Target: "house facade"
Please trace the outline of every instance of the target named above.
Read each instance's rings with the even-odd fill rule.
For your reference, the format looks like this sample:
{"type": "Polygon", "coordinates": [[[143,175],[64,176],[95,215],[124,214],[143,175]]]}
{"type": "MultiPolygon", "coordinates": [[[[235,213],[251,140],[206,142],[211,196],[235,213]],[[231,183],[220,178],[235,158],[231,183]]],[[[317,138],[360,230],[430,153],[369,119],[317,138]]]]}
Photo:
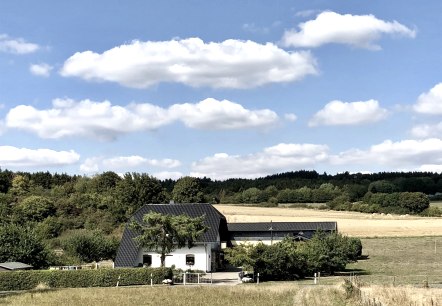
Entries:
{"type": "MultiPolygon", "coordinates": [[[[192,248],[185,247],[176,250],[166,255],[165,264],[166,267],[174,266],[177,268],[185,270],[189,269],[206,271],[209,272],[221,269],[223,264],[221,255],[221,244],[226,242],[228,238],[227,220],[224,216],[210,204],[151,204],[144,206],[135,213],[133,217],[136,221],[141,223],[144,215],[150,212],[173,215],[180,215],[185,214],[192,218],[205,216],[205,224],[208,228],[207,232],[200,236],[192,248]]],[[[135,243],[134,239],[138,234],[126,226],[117,254],[115,261],[115,267],[140,267],[145,266],[160,267],[161,263],[160,254],[140,247],[135,243]]]]}
{"type": "MultiPolygon", "coordinates": [[[[223,250],[226,246],[233,246],[243,243],[253,243],[262,242],[266,244],[272,244],[282,240],[285,236],[290,236],[297,240],[308,240],[319,230],[326,232],[332,232],[337,231],[337,222],[270,222],[248,223],[227,223],[225,216],[210,204],[150,204],[142,207],[133,215],[133,219],[141,223],[144,215],[150,212],[173,215],[187,215],[192,218],[205,216],[205,224],[208,228],[207,232],[200,236],[192,248],[185,247],[178,249],[166,255],[165,267],[174,267],[185,270],[189,269],[210,272],[224,269],[223,250]]],[[[139,247],[133,239],[138,235],[126,225],[115,261],[115,267],[141,267],[145,266],[158,267],[162,266],[159,253],[139,247]]]]}

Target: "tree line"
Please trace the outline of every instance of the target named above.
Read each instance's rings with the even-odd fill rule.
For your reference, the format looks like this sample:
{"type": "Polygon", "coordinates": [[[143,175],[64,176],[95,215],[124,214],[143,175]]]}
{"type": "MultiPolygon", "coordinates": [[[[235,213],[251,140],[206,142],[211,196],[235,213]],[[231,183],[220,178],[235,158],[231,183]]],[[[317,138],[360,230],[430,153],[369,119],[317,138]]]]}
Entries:
{"type": "MultiPolygon", "coordinates": [[[[405,172],[366,174],[351,174],[347,172],[334,175],[320,174],[315,171],[300,171],[277,174],[255,179],[232,179],[220,181],[203,178],[184,177],[177,180],[160,180],[146,173],[127,173],[122,176],[110,171],[99,174],[92,177],[44,172],[15,172],[0,169],[0,236],[16,235],[42,244],[46,253],[47,263],[69,264],[114,257],[124,225],[138,208],[146,204],[153,203],[168,203],[172,201],[179,203],[231,203],[261,205],[276,205],[280,203],[324,203],[327,208],[375,212],[419,213],[429,212],[428,197],[437,198],[442,191],[442,176],[436,173],[424,172],[405,172]],[[67,247],[68,244],[89,245],[96,257],[79,253],[81,248],[67,247]],[[52,256],[48,250],[62,250],[63,256],[52,256]]],[[[0,240],[0,261],[13,260],[24,261],[26,250],[17,250],[16,255],[8,254],[4,243],[0,240]]]]}

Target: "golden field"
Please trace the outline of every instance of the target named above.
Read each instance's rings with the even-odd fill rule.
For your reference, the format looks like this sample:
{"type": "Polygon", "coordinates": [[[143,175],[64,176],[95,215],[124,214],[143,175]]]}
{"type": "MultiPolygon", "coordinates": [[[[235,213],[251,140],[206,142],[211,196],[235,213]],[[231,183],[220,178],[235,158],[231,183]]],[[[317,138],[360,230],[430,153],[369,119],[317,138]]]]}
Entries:
{"type": "Polygon", "coordinates": [[[323,210],[300,208],[292,208],[278,207],[272,208],[241,206],[227,205],[214,205],[218,210],[226,216],[228,222],[264,222],[298,221],[306,222],[311,221],[337,221],[339,232],[352,236],[359,237],[396,237],[419,236],[442,236],[442,218],[425,217],[405,215],[399,215],[369,214],[354,212],[323,210]]]}

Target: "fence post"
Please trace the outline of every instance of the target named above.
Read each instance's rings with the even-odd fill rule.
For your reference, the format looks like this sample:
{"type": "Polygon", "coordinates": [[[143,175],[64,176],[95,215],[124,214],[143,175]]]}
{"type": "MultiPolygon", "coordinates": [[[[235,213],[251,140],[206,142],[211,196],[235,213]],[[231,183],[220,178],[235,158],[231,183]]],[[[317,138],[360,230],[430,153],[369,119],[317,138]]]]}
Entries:
{"type": "Polygon", "coordinates": [[[320,281],[320,277],[321,273],[319,271],[318,273],[318,284],[320,281]]]}
{"type": "Polygon", "coordinates": [[[211,284],[213,284],[213,276],[211,271],[211,284]]]}
{"type": "Polygon", "coordinates": [[[257,276],[257,284],[259,284],[259,276],[260,276],[258,271],[257,276]]]}
{"type": "Polygon", "coordinates": [[[118,280],[116,286],[117,288],[119,285],[119,284],[121,276],[118,276],[118,280]]]}
{"type": "Polygon", "coordinates": [[[198,284],[200,284],[200,273],[197,273],[197,278],[198,282],[197,280],[198,284]]]}
{"type": "Polygon", "coordinates": [[[317,273],[314,273],[314,284],[317,284],[317,273]]]}
{"type": "Polygon", "coordinates": [[[151,272],[150,276],[151,280],[150,278],[151,288],[153,285],[153,275],[151,272]]]}

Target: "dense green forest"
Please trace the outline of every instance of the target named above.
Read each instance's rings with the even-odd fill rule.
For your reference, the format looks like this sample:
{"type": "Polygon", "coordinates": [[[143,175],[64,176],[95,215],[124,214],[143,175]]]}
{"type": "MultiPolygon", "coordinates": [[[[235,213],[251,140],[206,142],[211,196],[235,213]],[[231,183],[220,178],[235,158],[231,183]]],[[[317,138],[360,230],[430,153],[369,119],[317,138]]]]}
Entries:
{"type": "Polygon", "coordinates": [[[55,263],[62,264],[76,263],[111,258],[114,254],[124,225],[135,211],[145,204],[154,203],[168,203],[173,200],[177,203],[202,202],[274,206],[283,203],[324,203],[322,208],[368,212],[403,213],[440,216],[440,212],[437,208],[429,207],[429,198],[438,199],[442,191],[442,175],[428,172],[390,172],[370,174],[351,174],[347,172],[335,175],[321,174],[314,171],[300,171],[283,173],[255,179],[233,179],[218,181],[207,178],[184,177],[178,180],[159,180],[145,173],[127,173],[121,176],[113,172],[105,172],[92,177],[44,172],[29,173],[0,170],[0,240],[0,261],[19,260],[27,256],[29,244],[21,245],[13,241],[19,239],[35,242],[35,248],[40,249],[42,253],[36,267],[55,263]],[[63,256],[54,256],[49,250],[64,249],[63,256]],[[84,254],[84,249],[91,250],[84,254]]]}

